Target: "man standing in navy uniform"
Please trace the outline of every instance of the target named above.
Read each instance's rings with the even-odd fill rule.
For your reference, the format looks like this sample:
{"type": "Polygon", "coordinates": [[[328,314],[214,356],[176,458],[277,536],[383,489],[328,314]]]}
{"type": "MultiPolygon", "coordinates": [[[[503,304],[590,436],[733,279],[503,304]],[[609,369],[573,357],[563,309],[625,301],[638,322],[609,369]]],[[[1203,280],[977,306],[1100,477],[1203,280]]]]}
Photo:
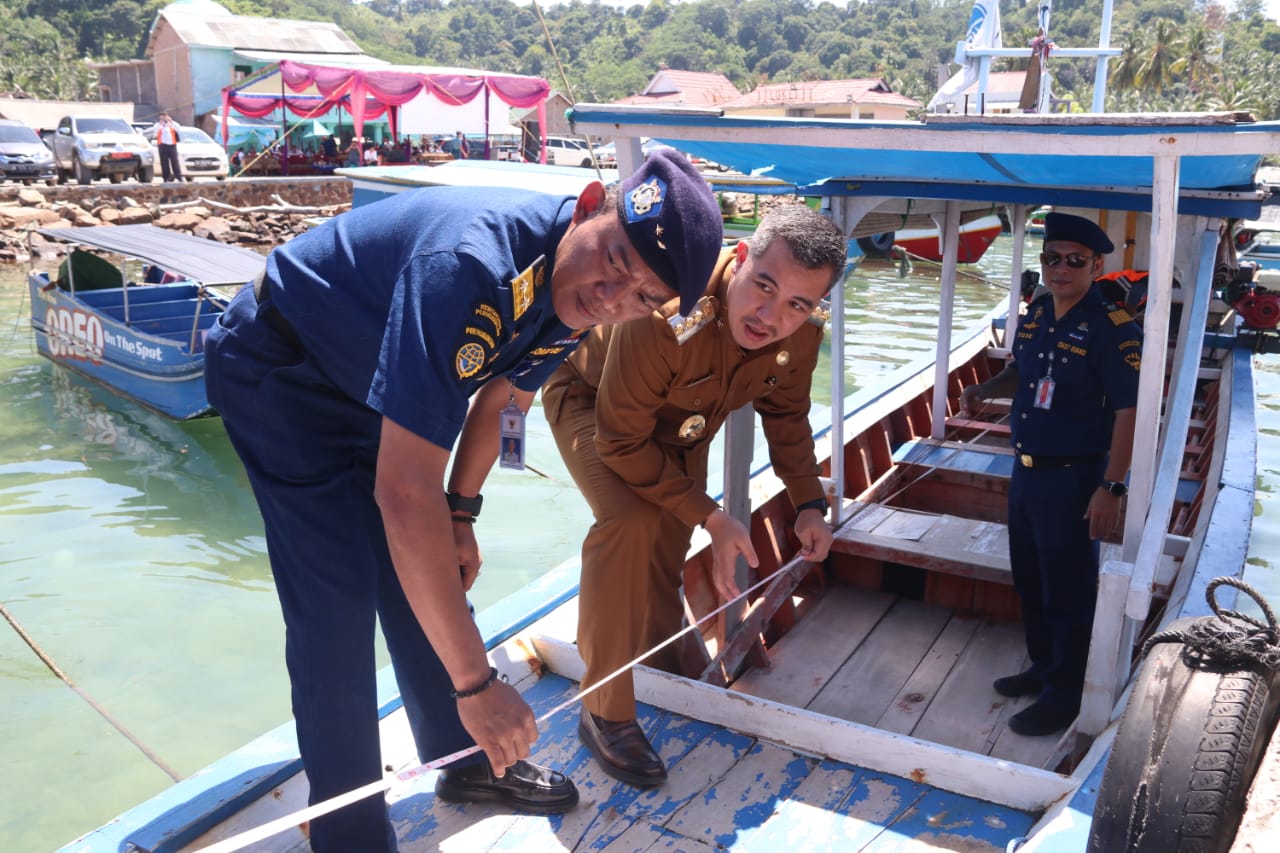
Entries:
{"type": "MultiPolygon", "coordinates": [[[[522,421],[540,385],[569,354],[587,327],[642,317],[674,297],[701,293],[718,256],[722,233],[719,209],[707,185],[681,156],[660,151],[614,192],[592,182],[577,199],[512,190],[422,189],[346,213],[274,250],[260,279],[237,295],[207,338],[207,389],[244,464],[263,515],[271,564],[283,610],[294,716],[312,804],[381,778],[374,659],[375,614],[382,627],[420,757],[424,762],[478,743],[485,755],[441,772],[436,795],[448,801],[494,801],[523,810],[552,814],[574,807],[578,791],[564,775],[524,762],[537,735],[534,715],[513,688],[497,680],[464,598],[482,563],[474,532],[484,479],[500,451],[500,426],[522,421]],[[620,201],[633,192],[647,200],[642,217],[620,201]],[[454,441],[459,445],[444,485],[454,441]]],[[[383,797],[372,797],[313,821],[309,840],[316,852],[396,850],[383,797]]]]}
{"type": "Polygon", "coordinates": [[[1012,396],[1012,440],[1016,458],[1009,489],[1009,543],[1014,586],[1019,595],[1031,668],[1021,673],[996,679],[993,689],[1005,696],[1037,695],[1036,701],[1010,719],[1009,728],[1025,736],[1046,735],[1066,728],[1079,712],[1097,592],[1099,538],[1117,530],[1132,452],[1141,352],[1141,332],[1127,312],[1104,299],[1095,281],[1114,246],[1103,230],[1086,218],[1054,212],[1047,215],[1041,264],[1046,293],[1031,304],[1017,332],[1010,366],[989,381],[964,388],[961,407],[968,411],[992,396],[1012,396]]]}

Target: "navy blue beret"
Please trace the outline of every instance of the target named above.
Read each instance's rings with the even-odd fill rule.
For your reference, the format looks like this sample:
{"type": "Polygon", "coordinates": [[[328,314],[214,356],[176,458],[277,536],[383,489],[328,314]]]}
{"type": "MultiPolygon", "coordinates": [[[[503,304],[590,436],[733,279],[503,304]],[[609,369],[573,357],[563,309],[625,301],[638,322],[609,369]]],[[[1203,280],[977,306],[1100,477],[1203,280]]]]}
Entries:
{"type": "Polygon", "coordinates": [[[1065,241],[1078,243],[1100,254],[1106,254],[1114,251],[1114,245],[1103,230],[1091,220],[1083,217],[1055,212],[1049,212],[1045,218],[1044,242],[1065,241]]]}
{"type": "Polygon", "coordinates": [[[652,152],[642,167],[621,182],[618,198],[618,214],[631,242],[644,262],[669,286],[680,294],[680,313],[687,316],[705,291],[722,247],[723,228],[721,211],[708,184],[683,155],[673,149],[661,148],[652,152]]]}

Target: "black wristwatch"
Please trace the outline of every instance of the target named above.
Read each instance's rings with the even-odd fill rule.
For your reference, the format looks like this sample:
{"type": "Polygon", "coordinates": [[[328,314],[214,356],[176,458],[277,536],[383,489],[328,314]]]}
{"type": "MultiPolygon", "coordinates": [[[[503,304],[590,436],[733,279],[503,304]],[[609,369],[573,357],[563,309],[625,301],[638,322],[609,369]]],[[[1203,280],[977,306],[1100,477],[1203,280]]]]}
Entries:
{"type": "Polygon", "coordinates": [[[455,492],[449,491],[446,495],[448,506],[451,512],[463,512],[468,513],[473,517],[478,517],[483,503],[483,496],[479,494],[473,497],[465,497],[455,492]]]}
{"type": "Polygon", "coordinates": [[[1104,489],[1110,494],[1117,497],[1123,497],[1127,495],[1128,487],[1124,482],[1118,481],[1103,480],[1100,487],[1104,489]]]}

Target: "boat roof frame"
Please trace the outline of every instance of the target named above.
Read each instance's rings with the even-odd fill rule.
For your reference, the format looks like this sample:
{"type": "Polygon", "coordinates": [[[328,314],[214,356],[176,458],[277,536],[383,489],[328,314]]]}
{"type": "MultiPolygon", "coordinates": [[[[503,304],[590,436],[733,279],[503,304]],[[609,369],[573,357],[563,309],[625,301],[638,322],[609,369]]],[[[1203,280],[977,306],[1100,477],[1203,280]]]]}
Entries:
{"type": "Polygon", "coordinates": [[[265,267],[266,257],[248,249],[146,224],[42,228],[36,232],[53,240],[91,247],[155,264],[166,270],[186,277],[207,287],[241,285],[253,280],[265,267]]]}

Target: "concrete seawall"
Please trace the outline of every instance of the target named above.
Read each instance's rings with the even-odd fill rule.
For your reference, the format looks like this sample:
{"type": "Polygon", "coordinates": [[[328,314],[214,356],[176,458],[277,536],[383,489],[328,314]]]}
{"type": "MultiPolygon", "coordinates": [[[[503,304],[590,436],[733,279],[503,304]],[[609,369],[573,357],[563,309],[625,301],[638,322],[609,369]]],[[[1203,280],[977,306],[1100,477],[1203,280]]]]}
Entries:
{"type": "Polygon", "coordinates": [[[15,183],[0,183],[0,205],[16,204],[19,190],[28,189],[42,193],[48,202],[69,201],[88,208],[101,204],[121,204],[126,197],[143,206],[177,203],[203,197],[210,200],[241,207],[275,204],[273,196],[278,195],[287,203],[300,206],[327,206],[351,203],[352,185],[346,177],[237,178],[224,181],[200,180],[192,182],[155,182],[148,185],[130,181],[114,184],[100,181],[84,186],[69,184],[50,187],[40,183],[28,187],[15,183]]]}

